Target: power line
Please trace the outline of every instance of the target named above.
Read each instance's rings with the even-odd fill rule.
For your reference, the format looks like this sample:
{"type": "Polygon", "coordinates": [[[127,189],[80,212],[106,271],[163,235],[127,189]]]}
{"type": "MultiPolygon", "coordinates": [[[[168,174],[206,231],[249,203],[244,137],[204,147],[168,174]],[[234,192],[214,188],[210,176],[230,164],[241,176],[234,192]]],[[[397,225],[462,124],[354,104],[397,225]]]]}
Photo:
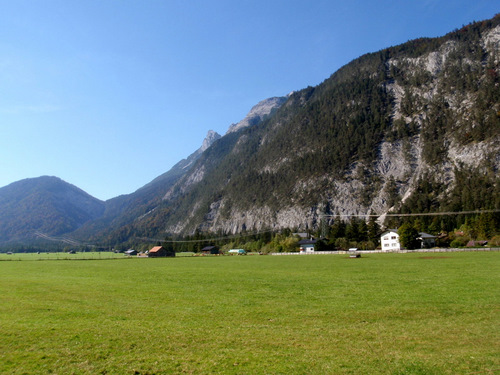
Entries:
{"type": "Polygon", "coordinates": [[[479,210],[469,211],[447,212],[442,212],[420,213],[410,213],[406,214],[402,213],[392,213],[376,215],[374,214],[349,214],[327,215],[319,215],[322,217],[379,217],[383,216],[390,217],[399,217],[422,216],[442,216],[451,215],[472,214],[493,213],[500,212],[500,209],[494,209],[492,210],[479,210]]]}
{"type": "Polygon", "coordinates": [[[241,234],[237,234],[221,237],[210,238],[195,240],[170,240],[153,238],[145,237],[135,237],[139,239],[151,242],[155,242],[176,243],[190,243],[209,242],[218,241],[222,240],[233,239],[252,236],[265,233],[275,233],[272,231],[269,230],[265,231],[260,231],[249,233],[241,234]]]}

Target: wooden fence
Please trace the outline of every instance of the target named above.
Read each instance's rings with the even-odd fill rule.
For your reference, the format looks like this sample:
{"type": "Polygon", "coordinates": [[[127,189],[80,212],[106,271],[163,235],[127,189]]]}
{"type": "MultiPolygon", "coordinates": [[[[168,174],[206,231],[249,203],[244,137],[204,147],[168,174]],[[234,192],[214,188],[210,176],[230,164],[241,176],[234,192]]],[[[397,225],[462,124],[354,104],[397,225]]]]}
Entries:
{"type": "MultiPolygon", "coordinates": [[[[383,250],[357,250],[357,252],[361,254],[392,253],[435,253],[458,252],[473,252],[496,251],[500,251],[500,248],[434,248],[430,249],[403,250],[381,251],[383,250]]],[[[270,253],[270,255],[320,255],[333,254],[337,255],[348,254],[350,253],[347,251],[317,251],[313,252],[304,252],[302,253],[298,252],[294,252],[270,253]]]]}

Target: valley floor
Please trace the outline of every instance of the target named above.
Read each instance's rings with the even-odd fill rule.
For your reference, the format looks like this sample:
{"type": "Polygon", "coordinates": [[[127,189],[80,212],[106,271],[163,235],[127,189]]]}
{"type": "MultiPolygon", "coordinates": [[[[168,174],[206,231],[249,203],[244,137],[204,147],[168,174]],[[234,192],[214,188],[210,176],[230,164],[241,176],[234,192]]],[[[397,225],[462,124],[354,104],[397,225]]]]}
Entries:
{"type": "Polygon", "coordinates": [[[280,257],[266,256],[183,257],[160,259],[133,258],[113,261],[0,261],[0,354],[0,373],[19,374],[55,373],[90,374],[169,374],[173,373],[276,374],[495,374],[500,370],[500,313],[500,252],[452,252],[444,254],[365,254],[354,261],[346,255],[280,257]]]}

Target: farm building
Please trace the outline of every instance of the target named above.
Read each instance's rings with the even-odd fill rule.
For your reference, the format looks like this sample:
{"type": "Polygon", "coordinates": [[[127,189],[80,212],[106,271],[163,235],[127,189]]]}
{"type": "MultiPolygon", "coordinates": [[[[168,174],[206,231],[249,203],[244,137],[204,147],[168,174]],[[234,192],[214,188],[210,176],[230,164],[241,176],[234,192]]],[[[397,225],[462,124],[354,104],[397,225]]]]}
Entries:
{"type": "Polygon", "coordinates": [[[156,246],[149,250],[148,257],[175,257],[175,253],[174,251],[170,251],[166,249],[162,246],[156,246]]]}
{"type": "Polygon", "coordinates": [[[130,256],[134,256],[138,254],[138,252],[137,251],[133,249],[130,249],[124,252],[126,253],[123,254],[130,256]]]}
{"type": "Polygon", "coordinates": [[[201,252],[206,255],[216,255],[220,254],[219,248],[216,246],[208,246],[201,249],[201,252]]]}
{"type": "Polygon", "coordinates": [[[389,229],[388,231],[384,232],[381,236],[381,245],[382,251],[389,251],[400,250],[399,234],[398,233],[397,229],[389,229]]]}

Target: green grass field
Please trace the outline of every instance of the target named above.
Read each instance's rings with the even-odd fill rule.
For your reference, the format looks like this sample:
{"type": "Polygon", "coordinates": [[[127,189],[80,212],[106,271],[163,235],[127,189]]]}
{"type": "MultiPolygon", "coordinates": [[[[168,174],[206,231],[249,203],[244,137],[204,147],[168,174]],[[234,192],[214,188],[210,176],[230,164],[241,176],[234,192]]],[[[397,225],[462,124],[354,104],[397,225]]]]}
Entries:
{"type": "Polygon", "coordinates": [[[0,261],[0,374],[131,374],[210,373],[233,374],[500,374],[500,252],[477,253],[413,254],[374,254],[351,260],[345,255],[218,257],[195,257],[168,259],[131,259],[71,261],[0,261]]]}

